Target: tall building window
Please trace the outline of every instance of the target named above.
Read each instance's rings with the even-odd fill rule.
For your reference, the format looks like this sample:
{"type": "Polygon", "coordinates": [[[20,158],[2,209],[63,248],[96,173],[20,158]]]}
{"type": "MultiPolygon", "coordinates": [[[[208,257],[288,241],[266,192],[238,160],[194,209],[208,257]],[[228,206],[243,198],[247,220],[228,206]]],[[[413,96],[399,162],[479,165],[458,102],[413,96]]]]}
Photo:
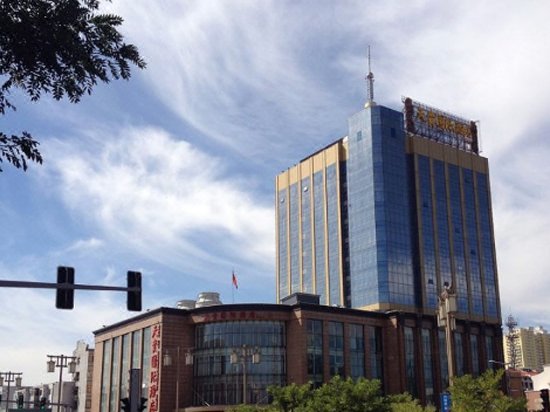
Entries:
{"type": "Polygon", "coordinates": [[[339,322],[329,322],[329,365],[330,375],[333,376],[337,375],[344,376],[344,340],[343,323],[339,322]]]}
{"type": "Polygon", "coordinates": [[[371,371],[370,372],[370,378],[382,380],[383,376],[383,347],[382,332],[382,328],[378,327],[369,327],[368,331],[369,335],[369,354],[371,371]]]}
{"type": "Polygon", "coordinates": [[[464,375],[464,355],[462,335],[460,332],[455,331],[454,334],[455,351],[454,352],[455,356],[456,368],[456,376],[460,376],[464,375]]]}
{"type": "Polygon", "coordinates": [[[112,357],[111,378],[110,391],[109,412],[118,412],[118,401],[119,379],[119,363],[120,355],[119,351],[120,347],[120,337],[113,338],[112,357]]]}
{"type": "Polygon", "coordinates": [[[141,353],[140,349],[141,337],[141,330],[136,331],[132,332],[132,361],[131,368],[136,369],[141,369],[141,353]]]}
{"type": "Polygon", "coordinates": [[[379,302],[379,295],[376,282],[377,277],[376,246],[376,227],[374,207],[374,201],[372,141],[372,135],[370,127],[363,116],[357,115],[349,119],[350,124],[348,141],[349,149],[348,167],[347,174],[349,253],[350,294],[352,307],[359,307],[379,302]],[[362,139],[356,139],[359,135],[362,139]]]}
{"type": "Polygon", "coordinates": [[[290,233],[290,266],[291,288],[291,293],[300,292],[301,290],[299,267],[299,228],[298,223],[299,219],[298,196],[298,188],[296,183],[290,186],[290,217],[289,215],[290,223],[289,227],[290,233]]]}
{"type": "Polygon", "coordinates": [[[493,317],[497,317],[497,313],[496,272],[493,250],[494,244],[493,233],[491,219],[491,209],[488,184],[488,178],[486,174],[480,173],[476,173],[478,205],[481,243],[481,253],[482,271],[485,281],[484,285],[485,289],[484,292],[486,301],[487,315],[493,317]]]}
{"type": "Polygon", "coordinates": [[[470,346],[471,350],[472,368],[472,375],[474,376],[478,376],[480,372],[479,357],[478,335],[470,335],[470,346]]]}
{"type": "Polygon", "coordinates": [[[350,273],[349,236],[349,223],[348,204],[347,181],[347,161],[343,159],[340,163],[340,188],[341,232],[341,247],[343,278],[344,281],[343,290],[344,299],[343,306],[347,307],[351,307],[351,286],[350,273]]]}
{"type": "Polygon", "coordinates": [[[476,202],[474,189],[473,174],[471,170],[467,169],[462,169],[463,179],[464,205],[466,229],[467,247],[467,253],[469,264],[469,273],[470,293],[472,301],[472,310],[475,315],[483,316],[482,288],[478,246],[478,226],[476,208],[476,202]]]}
{"type": "Polygon", "coordinates": [[[327,304],[326,283],[325,250],[325,213],[324,186],[323,171],[319,171],[313,175],[314,185],[314,219],[315,241],[315,272],[316,294],[319,295],[321,304],[327,304]]]}
{"type": "Polygon", "coordinates": [[[417,305],[419,290],[415,290],[415,285],[416,268],[413,269],[412,257],[413,253],[411,225],[411,215],[414,209],[410,193],[412,182],[410,178],[411,159],[403,150],[405,137],[402,131],[402,117],[397,114],[380,110],[381,133],[373,132],[373,154],[375,213],[377,236],[377,252],[380,302],[389,302],[402,305],[417,305]],[[392,136],[392,129],[400,132],[392,136]]]}
{"type": "Polygon", "coordinates": [[[122,337],[121,358],[120,388],[120,398],[128,397],[129,383],[130,357],[130,336],[129,332],[122,337]]]}
{"type": "Polygon", "coordinates": [[[287,234],[287,222],[288,224],[287,207],[286,190],[279,191],[278,218],[278,228],[279,238],[278,236],[279,248],[279,298],[282,299],[288,295],[288,267],[287,262],[288,256],[287,243],[288,239],[287,234]]]}
{"type": "Polygon", "coordinates": [[[143,337],[142,356],[142,397],[149,398],[148,390],[150,382],[151,358],[151,327],[147,327],[142,330],[143,337]]]}
{"type": "Polygon", "coordinates": [[[440,369],[441,379],[441,385],[443,389],[448,388],[449,384],[448,359],[447,354],[446,333],[442,330],[438,330],[439,354],[440,369]]]}
{"type": "Polygon", "coordinates": [[[433,218],[434,212],[432,204],[432,191],[430,167],[430,161],[427,157],[418,155],[418,175],[420,187],[420,213],[422,230],[421,233],[422,254],[423,260],[422,271],[424,279],[426,301],[424,304],[427,308],[435,309],[437,305],[438,289],[438,282],[436,272],[435,240],[434,233],[433,218]]]}
{"type": "Polygon", "coordinates": [[[422,329],[422,338],[423,360],[424,383],[425,389],[425,394],[427,403],[429,404],[434,402],[434,386],[433,369],[432,346],[431,331],[428,329],[422,329]]]}
{"type": "Polygon", "coordinates": [[[449,184],[452,230],[453,244],[454,250],[453,252],[456,277],[456,287],[458,311],[465,314],[469,314],[468,299],[468,288],[466,274],[465,251],[463,231],[462,206],[459,168],[454,165],[448,165],[449,177],[449,184]]]}
{"type": "Polygon", "coordinates": [[[360,377],[365,377],[365,353],[364,330],[363,325],[355,324],[349,324],[348,330],[349,336],[350,367],[351,376],[354,380],[360,377]]]}
{"type": "Polygon", "coordinates": [[[108,412],[108,403],[110,383],[111,369],[110,367],[111,365],[112,340],[108,340],[103,342],[103,348],[102,371],[101,391],[100,400],[100,412],[108,412]]]}
{"type": "Polygon", "coordinates": [[[323,322],[320,320],[307,319],[307,357],[308,379],[310,381],[316,386],[322,385],[323,381],[323,322]]]}
{"type": "Polygon", "coordinates": [[[414,333],[413,328],[409,327],[404,327],[404,339],[405,361],[405,372],[407,384],[407,391],[416,398],[417,395],[416,379],[415,368],[415,350],[414,333]]]}
{"type": "Polygon", "coordinates": [[[307,177],[301,180],[301,225],[302,247],[302,272],[303,284],[302,291],[306,293],[313,293],[312,264],[312,250],[311,227],[311,197],[310,178],[307,177]]]}
{"type": "Polygon", "coordinates": [[[438,294],[445,283],[452,286],[451,257],[451,253],[449,237],[448,212],[447,191],[447,186],[445,172],[445,164],[441,161],[433,159],[435,192],[436,198],[436,210],[435,208],[439,257],[439,267],[441,282],[438,294]]]}
{"type": "Polygon", "coordinates": [[[339,236],[338,213],[338,200],[337,181],[336,164],[331,164],[327,169],[327,212],[328,220],[327,224],[328,234],[328,250],[329,256],[328,261],[330,305],[338,305],[342,304],[340,297],[340,248],[339,236]]]}

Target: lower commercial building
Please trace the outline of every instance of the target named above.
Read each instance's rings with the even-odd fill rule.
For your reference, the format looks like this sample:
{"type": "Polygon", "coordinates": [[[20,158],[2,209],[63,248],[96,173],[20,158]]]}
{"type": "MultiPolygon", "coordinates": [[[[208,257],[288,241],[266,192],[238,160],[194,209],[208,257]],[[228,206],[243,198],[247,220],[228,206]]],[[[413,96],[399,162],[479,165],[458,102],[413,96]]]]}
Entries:
{"type": "MultiPolygon", "coordinates": [[[[447,389],[448,379],[444,331],[438,329],[434,316],[393,311],[385,313],[319,305],[317,296],[298,294],[290,297],[285,304],[232,304],[186,309],[161,307],[95,331],[95,358],[93,376],[92,412],[118,411],[121,399],[129,396],[129,375],[131,369],[140,369],[142,397],[147,398],[147,412],[187,411],[221,411],[232,405],[244,403],[262,404],[269,401],[266,389],[271,385],[300,384],[311,382],[317,386],[337,375],[380,379],[384,393],[409,392],[426,404],[439,404],[439,393],[447,389]]],[[[454,368],[456,375],[470,373],[476,375],[491,366],[489,360],[503,361],[501,325],[458,321],[452,342],[454,349],[454,368]]]]}

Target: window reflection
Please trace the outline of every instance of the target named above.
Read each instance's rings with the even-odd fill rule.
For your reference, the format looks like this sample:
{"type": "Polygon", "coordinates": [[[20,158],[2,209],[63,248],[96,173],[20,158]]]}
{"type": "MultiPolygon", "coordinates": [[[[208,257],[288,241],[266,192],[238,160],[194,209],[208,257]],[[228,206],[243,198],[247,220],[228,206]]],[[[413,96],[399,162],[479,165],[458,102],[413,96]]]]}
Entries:
{"type": "Polygon", "coordinates": [[[284,385],[286,376],[285,359],[285,348],[286,342],[284,322],[276,321],[229,321],[197,325],[195,333],[194,371],[194,405],[219,404],[238,404],[243,403],[243,372],[241,363],[231,364],[230,359],[232,351],[245,345],[259,350],[261,355],[260,362],[255,364],[250,362],[246,362],[247,396],[247,401],[251,403],[268,403],[266,388],[271,385],[284,385]]]}

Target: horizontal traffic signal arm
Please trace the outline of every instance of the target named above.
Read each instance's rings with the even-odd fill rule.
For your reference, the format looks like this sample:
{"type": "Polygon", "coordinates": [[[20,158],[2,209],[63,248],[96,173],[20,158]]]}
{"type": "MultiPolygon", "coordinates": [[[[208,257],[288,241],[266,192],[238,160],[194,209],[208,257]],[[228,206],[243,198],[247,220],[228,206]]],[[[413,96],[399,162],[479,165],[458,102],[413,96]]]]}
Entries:
{"type": "Polygon", "coordinates": [[[56,306],[60,309],[73,309],[72,294],[63,294],[64,291],[73,291],[77,289],[84,290],[117,291],[127,292],[128,296],[127,301],[127,309],[131,311],[141,311],[141,296],[142,292],[141,283],[141,272],[128,271],[128,287],[117,286],[91,285],[74,283],[74,269],[66,267],[58,267],[58,282],[43,282],[11,280],[0,280],[0,287],[30,288],[53,289],[57,289],[56,306]],[[72,270],[72,276],[59,277],[60,272],[65,274],[70,272],[72,270]]]}
{"type": "Polygon", "coordinates": [[[71,289],[98,290],[125,291],[134,291],[138,292],[142,289],[138,287],[129,288],[127,287],[115,286],[91,285],[81,284],[62,284],[43,282],[26,281],[22,281],[0,280],[0,287],[8,287],[31,288],[58,289],[56,288],[71,289]]]}

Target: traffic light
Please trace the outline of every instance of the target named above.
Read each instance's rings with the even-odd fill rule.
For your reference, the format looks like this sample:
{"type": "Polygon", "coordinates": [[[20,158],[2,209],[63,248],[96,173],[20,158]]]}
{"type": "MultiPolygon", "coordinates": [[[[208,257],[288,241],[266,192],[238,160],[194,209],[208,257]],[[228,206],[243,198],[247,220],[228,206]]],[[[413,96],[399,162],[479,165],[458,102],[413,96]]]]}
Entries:
{"type": "Polygon", "coordinates": [[[144,411],[147,407],[147,400],[149,399],[141,397],[140,405],[138,407],[138,411],[144,411]]]}
{"type": "Polygon", "coordinates": [[[127,288],[140,288],[136,291],[127,291],[127,309],[130,311],[142,311],[142,301],[141,278],[141,272],[131,271],[127,271],[127,288]]]}
{"type": "Polygon", "coordinates": [[[41,397],[40,399],[39,406],[40,409],[46,409],[47,403],[47,399],[45,397],[41,397]]]}
{"type": "Polygon", "coordinates": [[[17,401],[17,408],[19,409],[23,409],[24,403],[24,398],[23,394],[18,394],[17,401]]]}
{"type": "Polygon", "coordinates": [[[124,412],[130,412],[131,410],[130,402],[129,398],[122,398],[121,400],[120,398],[121,406],[121,410],[124,412]]]}
{"type": "Polygon", "coordinates": [[[64,267],[62,266],[57,268],[57,278],[56,301],[56,308],[61,309],[73,309],[74,305],[74,289],[67,289],[60,286],[63,284],[67,284],[74,285],[74,276],[75,272],[74,268],[70,267],[64,267]]]}
{"type": "Polygon", "coordinates": [[[540,392],[540,397],[542,401],[543,411],[547,412],[550,411],[550,404],[549,393],[549,389],[541,389],[540,392]]]}

